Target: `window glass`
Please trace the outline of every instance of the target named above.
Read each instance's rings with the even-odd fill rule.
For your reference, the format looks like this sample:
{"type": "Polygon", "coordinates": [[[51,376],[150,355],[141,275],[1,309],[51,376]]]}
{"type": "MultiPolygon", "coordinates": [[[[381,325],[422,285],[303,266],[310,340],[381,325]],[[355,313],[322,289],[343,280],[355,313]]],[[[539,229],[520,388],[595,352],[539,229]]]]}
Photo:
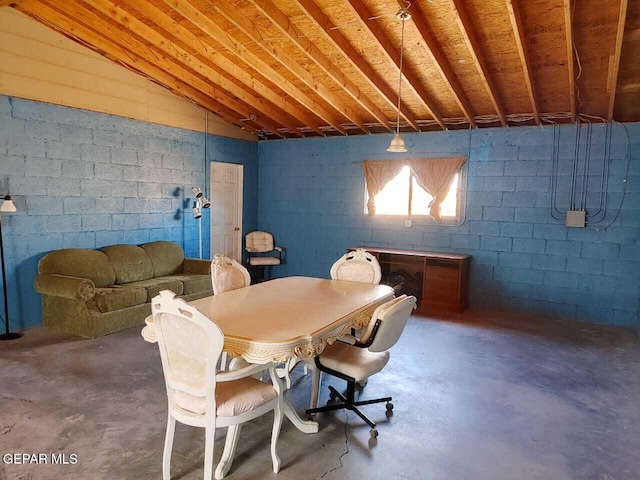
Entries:
{"type": "MultiPolygon", "coordinates": [[[[403,167],[395,178],[389,182],[376,198],[376,214],[385,215],[393,215],[408,216],[409,214],[419,216],[425,216],[429,215],[429,205],[433,197],[419,186],[416,180],[411,174],[409,166],[403,167]],[[411,213],[409,213],[409,196],[410,192],[409,187],[411,181],[411,213]]],[[[441,205],[441,213],[442,217],[457,217],[458,180],[460,174],[456,174],[452,180],[451,186],[447,196],[441,205]]]]}

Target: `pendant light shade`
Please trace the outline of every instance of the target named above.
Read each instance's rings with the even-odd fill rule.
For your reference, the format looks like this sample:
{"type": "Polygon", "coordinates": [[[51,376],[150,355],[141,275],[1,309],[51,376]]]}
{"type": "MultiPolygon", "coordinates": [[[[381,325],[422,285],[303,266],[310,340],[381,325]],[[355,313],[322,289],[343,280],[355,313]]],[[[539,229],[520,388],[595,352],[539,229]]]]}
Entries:
{"type": "Polygon", "coordinates": [[[0,211],[5,212],[16,212],[17,210],[15,205],[12,200],[12,198],[10,195],[6,195],[3,200],[2,204],[0,206],[0,211]]]}
{"type": "Polygon", "coordinates": [[[402,153],[407,152],[407,148],[403,139],[399,133],[394,135],[389,147],[387,148],[387,152],[396,153],[402,153]]]}
{"type": "Polygon", "coordinates": [[[402,8],[397,12],[396,16],[402,23],[402,30],[400,54],[399,71],[398,92],[397,113],[396,132],[386,152],[395,153],[403,153],[408,152],[404,141],[400,134],[400,115],[401,103],[402,77],[403,58],[404,38],[404,27],[405,21],[411,19],[411,15],[407,8],[402,8]]]}

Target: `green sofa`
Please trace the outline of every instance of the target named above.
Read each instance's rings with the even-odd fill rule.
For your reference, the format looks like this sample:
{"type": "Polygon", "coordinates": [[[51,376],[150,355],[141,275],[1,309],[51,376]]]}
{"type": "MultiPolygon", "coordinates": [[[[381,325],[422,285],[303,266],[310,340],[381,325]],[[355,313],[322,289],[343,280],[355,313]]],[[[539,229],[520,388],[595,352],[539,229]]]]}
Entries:
{"type": "Polygon", "coordinates": [[[170,290],[187,301],[213,295],[210,271],[210,261],[185,258],[182,248],[174,242],[160,241],[140,245],[114,245],[97,250],[83,249],[66,249],[50,252],[39,261],[38,268],[39,273],[34,282],[34,289],[42,295],[43,315],[43,324],[53,329],[85,337],[93,338],[144,324],[144,320],[151,312],[150,300],[162,290],[170,290]]]}

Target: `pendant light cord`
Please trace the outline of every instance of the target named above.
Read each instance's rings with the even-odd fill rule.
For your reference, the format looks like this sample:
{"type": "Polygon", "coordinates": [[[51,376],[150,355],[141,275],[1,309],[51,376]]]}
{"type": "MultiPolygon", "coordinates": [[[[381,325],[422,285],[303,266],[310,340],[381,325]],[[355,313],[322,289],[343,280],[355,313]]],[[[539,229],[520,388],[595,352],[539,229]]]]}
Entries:
{"type": "Polygon", "coordinates": [[[405,23],[406,19],[401,17],[402,26],[401,33],[401,48],[400,52],[399,73],[398,103],[397,106],[397,114],[396,135],[399,135],[399,129],[401,101],[402,78],[403,58],[404,36],[405,23]]]}

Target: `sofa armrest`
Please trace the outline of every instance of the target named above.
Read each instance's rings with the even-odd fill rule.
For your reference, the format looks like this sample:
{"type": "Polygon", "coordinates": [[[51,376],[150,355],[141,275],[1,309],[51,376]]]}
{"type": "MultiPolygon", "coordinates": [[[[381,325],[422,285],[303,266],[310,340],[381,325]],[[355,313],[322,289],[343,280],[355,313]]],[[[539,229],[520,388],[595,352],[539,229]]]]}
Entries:
{"type": "Polygon", "coordinates": [[[209,275],[211,271],[211,260],[205,260],[189,258],[185,258],[183,265],[183,273],[187,273],[205,275],[209,275]]]}
{"type": "Polygon", "coordinates": [[[95,296],[95,285],[93,281],[83,278],[53,274],[39,274],[34,281],[34,288],[39,294],[61,297],[71,299],[88,300],[95,296]]]}

